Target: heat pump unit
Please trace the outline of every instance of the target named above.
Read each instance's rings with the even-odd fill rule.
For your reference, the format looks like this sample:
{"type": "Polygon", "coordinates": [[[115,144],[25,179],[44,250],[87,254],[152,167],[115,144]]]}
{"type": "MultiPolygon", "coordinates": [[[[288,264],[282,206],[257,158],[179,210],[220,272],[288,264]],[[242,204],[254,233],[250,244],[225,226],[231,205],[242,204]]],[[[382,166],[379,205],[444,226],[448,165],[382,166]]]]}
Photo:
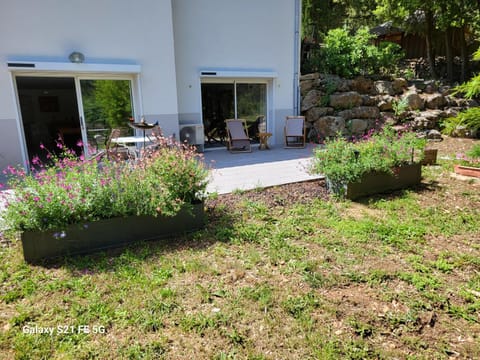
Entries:
{"type": "Polygon", "coordinates": [[[179,136],[182,143],[187,143],[190,145],[196,145],[199,151],[203,151],[204,141],[204,129],[202,124],[185,124],[180,126],[180,132],[179,136]]]}

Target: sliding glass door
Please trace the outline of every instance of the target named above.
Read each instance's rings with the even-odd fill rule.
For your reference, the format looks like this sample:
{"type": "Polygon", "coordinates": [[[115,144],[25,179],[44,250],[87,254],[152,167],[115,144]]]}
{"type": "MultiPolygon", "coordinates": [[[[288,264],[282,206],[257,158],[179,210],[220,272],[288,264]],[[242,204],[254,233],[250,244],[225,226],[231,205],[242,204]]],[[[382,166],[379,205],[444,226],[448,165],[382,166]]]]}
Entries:
{"type": "Polygon", "coordinates": [[[204,82],[201,87],[202,99],[202,113],[205,132],[205,147],[221,146],[225,146],[225,120],[231,118],[237,118],[246,120],[249,134],[253,141],[257,139],[258,129],[259,122],[266,125],[267,115],[267,83],[239,81],[231,80],[220,82],[204,82]]]}
{"type": "Polygon", "coordinates": [[[112,129],[120,129],[122,135],[133,135],[133,129],[128,126],[129,119],[134,117],[131,81],[121,79],[117,80],[107,79],[80,79],[79,81],[82,103],[80,111],[83,115],[82,117],[84,126],[83,137],[85,144],[85,151],[91,156],[105,148],[106,141],[112,129]]]}
{"type": "Polygon", "coordinates": [[[63,142],[68,148],[73,150],[79,155],[83,154],[89,156],[93,155],[104,148],[106,140],[113,128],[120,128],[125,135],[129,135],[134,132],[128,125],[129,118],[134,116],[134,105],[131,79],[121,78],[90,77],[88,78],[72,76],[15,76],[25,142],[29,162],[38,157],[41,161],[46,161],[48,156],[44,148],[51,152],[57,153],[61,150],[58,143],[63,142]]]}

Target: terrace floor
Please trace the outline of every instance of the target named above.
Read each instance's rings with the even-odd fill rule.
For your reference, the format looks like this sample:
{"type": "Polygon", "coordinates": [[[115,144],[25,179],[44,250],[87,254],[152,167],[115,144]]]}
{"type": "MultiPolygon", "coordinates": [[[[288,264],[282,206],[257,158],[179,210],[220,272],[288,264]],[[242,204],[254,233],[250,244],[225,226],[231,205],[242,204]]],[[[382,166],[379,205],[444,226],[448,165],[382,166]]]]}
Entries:
{"type": "Polygon", "coordinates": [[[204,154],[206,164],[212,167],[210,182],[207,188],[207,193],[215,193],[222,194],[229,193],[236,190],[248,190],[258,188],[312,180],[322,178],[320,175],[309,175],[308,169],[312,156],[313,149],[319,145],[308,144],[304,149],[286,149],[281,145],[271,146],[271,150],[259,150],[257,146],[252,146],[252,153],[231,153],[224,148],[218,149],[206,150],[204,154]]]}

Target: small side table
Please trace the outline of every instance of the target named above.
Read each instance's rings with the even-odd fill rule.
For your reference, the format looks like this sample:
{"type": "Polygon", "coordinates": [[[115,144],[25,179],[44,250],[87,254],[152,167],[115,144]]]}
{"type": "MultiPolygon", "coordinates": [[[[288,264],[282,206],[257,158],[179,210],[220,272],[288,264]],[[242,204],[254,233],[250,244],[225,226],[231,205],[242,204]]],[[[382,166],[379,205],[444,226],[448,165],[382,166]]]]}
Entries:
{"type": "Polygon", "coordinates": [[[258,135],[260,142],[259,150],[270,149],[268,144],[268,140],[272,135],[272,133],[265,132],[259,132],[258,135]]]}

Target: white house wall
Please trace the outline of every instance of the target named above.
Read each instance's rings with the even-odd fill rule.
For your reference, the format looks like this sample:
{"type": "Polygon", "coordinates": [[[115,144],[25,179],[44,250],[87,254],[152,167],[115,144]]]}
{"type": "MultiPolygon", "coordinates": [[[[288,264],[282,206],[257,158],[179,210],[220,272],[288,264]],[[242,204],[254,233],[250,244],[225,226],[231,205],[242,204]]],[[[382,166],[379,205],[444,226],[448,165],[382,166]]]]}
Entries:
{"type": "Polygon", "coordinates": [[[41,0],[2,1],[0,12],[0,170],[8,164],[21,163],[21,139],[17,122],[16,100],[11,85],[11,76],[7,66],[7,61],[33,61],[68,62],[68,55],[73,51],[81,51],[85,56],[85,63],[122,64],[136,64],[142,66],[139,80],[141,95],[141,112],[149,120],[159,120],[166,134],[178,133],[178,118],[171,0],[109,0],[87,1],[41,0]]]}
{"type": "Polygon", "coordinates": [[[294,72],[295,0],[244,0],[240,1],[228,0],[172,0],[173,14],[179,117],[181,122],[192,122],[201,123],[201,92],[200,71],[209,69],[251,72],[272,72],[277,74],[275,78],[270,79],[271,83],[269,125],[274,134],[274,141],[278,143],[283,141],[283,128],[285,116],[294,114],[294,101],[293,90],[294,72]]]}

